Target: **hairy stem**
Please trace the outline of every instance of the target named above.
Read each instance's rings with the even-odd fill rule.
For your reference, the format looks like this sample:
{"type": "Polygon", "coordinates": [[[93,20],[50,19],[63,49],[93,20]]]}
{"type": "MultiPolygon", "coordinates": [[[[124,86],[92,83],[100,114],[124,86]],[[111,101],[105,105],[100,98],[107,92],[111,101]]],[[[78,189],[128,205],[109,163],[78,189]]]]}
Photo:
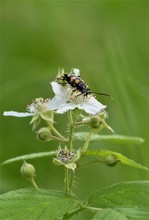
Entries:
{"type": "Polygon", "coordinates": [[[75,125],[76,120],[77,118],[75,114],[73,119],[73,116],[71,111],[68,112],[69,126],[69,140],[68,144],[70,151],[73,147],[73,136],[75,125]]]}
{"type": "Polygon", "coordinates": [[[65,191],[67,195],[69,192],[69,171],[65,166],[65,191]]]}
{"type": "Polygon", "coordinates": [[[74,172],[71,172],[70,182],[69,185],[70,192],[72,195],[73,186],[75,174],[74,172]]]}

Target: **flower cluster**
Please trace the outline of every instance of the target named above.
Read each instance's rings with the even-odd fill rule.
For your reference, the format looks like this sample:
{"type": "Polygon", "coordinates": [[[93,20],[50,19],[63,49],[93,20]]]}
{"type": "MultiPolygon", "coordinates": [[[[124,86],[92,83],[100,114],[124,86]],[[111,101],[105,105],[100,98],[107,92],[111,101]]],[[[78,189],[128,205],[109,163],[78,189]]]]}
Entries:
{"type": "MultiPolygon", "coordinates": [[[[63,166],[65,174],[64,180],[66,193],[73,194],[73,189],[76,183],[75,179],[76,169],[94,163],[102,163],[110,167],[113,167],[119,163],[121,163],[146,170],[149,170],[149,169],[139,164],[116,152],[111,151],[99,148],[89,149],[90,141],[102,141],[106,140],[111,141],[116,141],[122,143],[127,140],[130,142],[131,138],[119,135],[101,135],[97,134],[103,129],[107,129],[111,132],[114,133],[113,129],[106,123],[106,118],[109,116],[105,110],[106,106],[97,101],[94,94],[86,84],[80,77],[80,72],[78,69],[74,69],[69,73],[67,73],[63,70],[59,72],[55,80],[51,84],[55,96],[51,99],[37,98],[27,105],[27,112],[4,111],[4,116],[27,117],[31,116],[32,118],[30,123],[33,125],[33,129],[36,133],[37,139],[41,141],[57,141],[57,148],[55,151],[41,152],[31,154],[17,157],[12,159],[6,160],[3,164],[9,162],[47,156],[54,156],[53,163],[58,166],[63,166]],[[67,126],[62,133],[58,131],[55,125],[54,116],[57,114],[63,114],[67,112],[68,114],[68,121],[63,124],[67,126]],[[87,126],[90,130],[86,132],[75,132],[79,126],[87,126]],[[77,143],[80,141],[84,142],[83,144],[77,143]]],[[[21,168],[21,173],[26,179],[30,181],[34,188],[39,189],[34,179],[35,173],[35,168],[30,164],[25,161],[24,162],[21,168]]],[[[96,94],[110,96],[110,95],[103,93],[98,93],[96,94]]],[[[136,143],[136,138],[131,140],[136,143]]],[[[143,141],[139,139],[138,143],[143,141]]]]}
{"type": "MultiPolygon", "coordinates": [[[[52,110],[56,112],[57,113],[62,114],[70,110],[78,109],[83,110],[87,113],[94,115],[100,112],[107,107],[98,101],[97,101],[93,94],[90,94],[86,96],[84,94],[80,94],[80,92],[76,90],[74,92],[74,88],[71,85],[67,84],[65,85],[61,84],[56,81],[50,82],[55,95],[52,99],[35,98],[37,99],[33,100],[31,104],[27,105],[27,112],[23,112],[7,111],[4,112],[4,116],[8,116],[23,117],[33,116],[38,117],[38,116],[45,117],[45,112],[52,111],[52,110]]],[[[78,69],[73,69],[73,73],[77,76],[81,73],[78,69]]]]}
{"type": "MultiPolygon", "coordinates": [[[[85,83],[80,77],[80,70],[74,69],[69,73],[65,73],[63,69],[61,72],[59,72],[55,80],[51,82],[52,89],[55,95],[53,98],[38,98],[34,99],[31,103],[27,105],[27,112],[5,111],[3,116],[27,117],[31,116],[32,118],[30,123],[33,125],[33,130],[37,129],[36,130],[36,134],[37,138],[41,141],[58,141],[58,150],[54,151],[55,158],[53,158],[53,163],[59,166],[63,166],[65,170],[65,178],[66,192],[71,191],[72,193],[72,190],[74,179],[73,175],[75,170],[79,165],[79,161],[81,157],[87,150],[89,146],[89,143],[92,137],[92,134],[99,132],[101,129],[106,128],[113,132],[113,130],[106,124],[105,119],[107,118],[107,114],[105,110],[106,106],[102,104],[98,101],[85,83]],[[68,137],[63,136],[55,127],[54,116],[56,114],[63,114],[65,113],[68,112],[68,126],[67,130],[69,133],[68,137]],[[74,146],[74,139],[76,138],[74,130],[78,127],[83,125],[89,125],[91,131],[87,137],[83,146],[79,148],[78,146],[74,146]],[[45,123],[40,123],[42,121],[45,123]]],[[[21,169],[21,172],[25,178],[27,178],[31,181],[33,186],[37,189],[38,188],[35,183],[33,178],[34,174],[34,169],[31,165],[24,162],[24,163],[21,169]]]]}

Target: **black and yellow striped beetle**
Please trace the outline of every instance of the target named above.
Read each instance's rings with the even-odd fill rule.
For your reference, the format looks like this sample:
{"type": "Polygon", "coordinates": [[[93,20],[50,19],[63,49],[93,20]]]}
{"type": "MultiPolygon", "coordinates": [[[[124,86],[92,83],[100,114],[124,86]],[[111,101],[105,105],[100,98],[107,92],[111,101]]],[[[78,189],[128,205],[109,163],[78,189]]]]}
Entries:
{"type": "Polygon", "coordinates": [[[87,96],[90,94],[95,94],[107,96],[112,98],[109,94],[103,93],[92,92],[88,86],[86,84],[80,77],[81,76],[77,76],[73,73],[63,73],[65,74],[61,75],[61,78],[56,78],[59,79],[60,79],[65,83],[63,84],[68,83],[73,89],[74,87],[74,91],[79,91],[80,93],[80,94],[76,96],[78,96],[82,94],[82,95],[87,96]]]}

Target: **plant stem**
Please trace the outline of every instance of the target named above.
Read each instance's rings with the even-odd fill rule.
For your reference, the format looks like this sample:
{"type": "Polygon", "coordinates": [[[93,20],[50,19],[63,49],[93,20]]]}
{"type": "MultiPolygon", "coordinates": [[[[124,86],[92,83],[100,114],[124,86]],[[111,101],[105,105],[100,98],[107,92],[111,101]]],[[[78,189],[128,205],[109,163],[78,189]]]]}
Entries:
{"type": "Polygon", "coordinates": [[[88,124],[90,124],[90,122],[86,121],[79,121],[75,123],[76,126],[88,124]]]}
{"type": "Polygon", "coordinates": [[[71,174],[69,186],[70,192],[72,194],[73,185],[74,177],[74,172],[72,170],[71,174]]]}
{"type": "Polygon", "coordinates": [[[93,211],[100,211],[104,210],[101,208],[93,207],[81,204],[80,203],[80,207],[77,208],[70,212],[66,213],[62,219],[63,220],[69,219],[73,216],[79,213],[85,209],[87,209],[93,211]]]}
{"type": "Polygon", "coordinates": [[[71,217],[77,214],[83,210],[84,208],[81,204],[80,207],[79,207],[72,211],[65,214],[62,220],[70,219],[71,217]]]}
{"type": "Polygon", "coordinates": [[[70,128],[69,131],[69,142],[68,143],[70,151],[71,150],[73,146],[72,147],[73,139],[73,134],[75,126],[76,119],[77,119],[76,115],[74,115],[74,119],[73,120],[72,112],[70,111],[68,112],[69,124],[70,124],[69,127],[70,128]]]}
{"type": "Polygon", "coordinates": [[[58,129],[54,129],[56,128],[50,123],[48,123],[48,126],[58,138],[68,141],[56,130],[58,129]]]}
{"type": "Polygon", "coordinates": [[[95,131],[91,130],[87,138],[85,143],[84,144],[82,148],[82,152],[84,152],[88,149],[89,143],[94,132],[95,131]]]}
{"type": "Polygon", "coordinates": [[[39,189],[33,177],[30,179],[30,181],[31,183],[36,190],[40,190],[39,189]]]}
{"type": "Polygon", "coordinates": [[[69,171],[65,166],[65,191],[67,195],[69,192],[69,171]]]}
{"type": "Polygon", "coordinates": [[[93,207],[89,206],[85,206],[84,204],[83,208],[94,211],[100,211],[104,209],[101,208],[93,207]]]}
{"type": "Polygon", "coordinates": [[[61,142],[67,142],[69,140],[62,138],[64,139],[51,135],[52,136],[48,139],[52,140],[51,139],[61,142]]]}

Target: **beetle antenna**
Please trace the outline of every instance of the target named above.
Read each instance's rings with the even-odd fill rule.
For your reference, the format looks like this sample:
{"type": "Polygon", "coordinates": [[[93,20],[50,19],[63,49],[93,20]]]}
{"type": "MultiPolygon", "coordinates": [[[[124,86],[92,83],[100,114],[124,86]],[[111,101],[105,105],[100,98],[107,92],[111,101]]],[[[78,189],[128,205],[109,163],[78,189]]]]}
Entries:
{"type": "Polygon", "coordinates": [[[98,95],[106,96],[111,98],[112,101],[113,99],[113,97],[111,95],[104,93],[92,92],[90,92],[98,95]]]}

